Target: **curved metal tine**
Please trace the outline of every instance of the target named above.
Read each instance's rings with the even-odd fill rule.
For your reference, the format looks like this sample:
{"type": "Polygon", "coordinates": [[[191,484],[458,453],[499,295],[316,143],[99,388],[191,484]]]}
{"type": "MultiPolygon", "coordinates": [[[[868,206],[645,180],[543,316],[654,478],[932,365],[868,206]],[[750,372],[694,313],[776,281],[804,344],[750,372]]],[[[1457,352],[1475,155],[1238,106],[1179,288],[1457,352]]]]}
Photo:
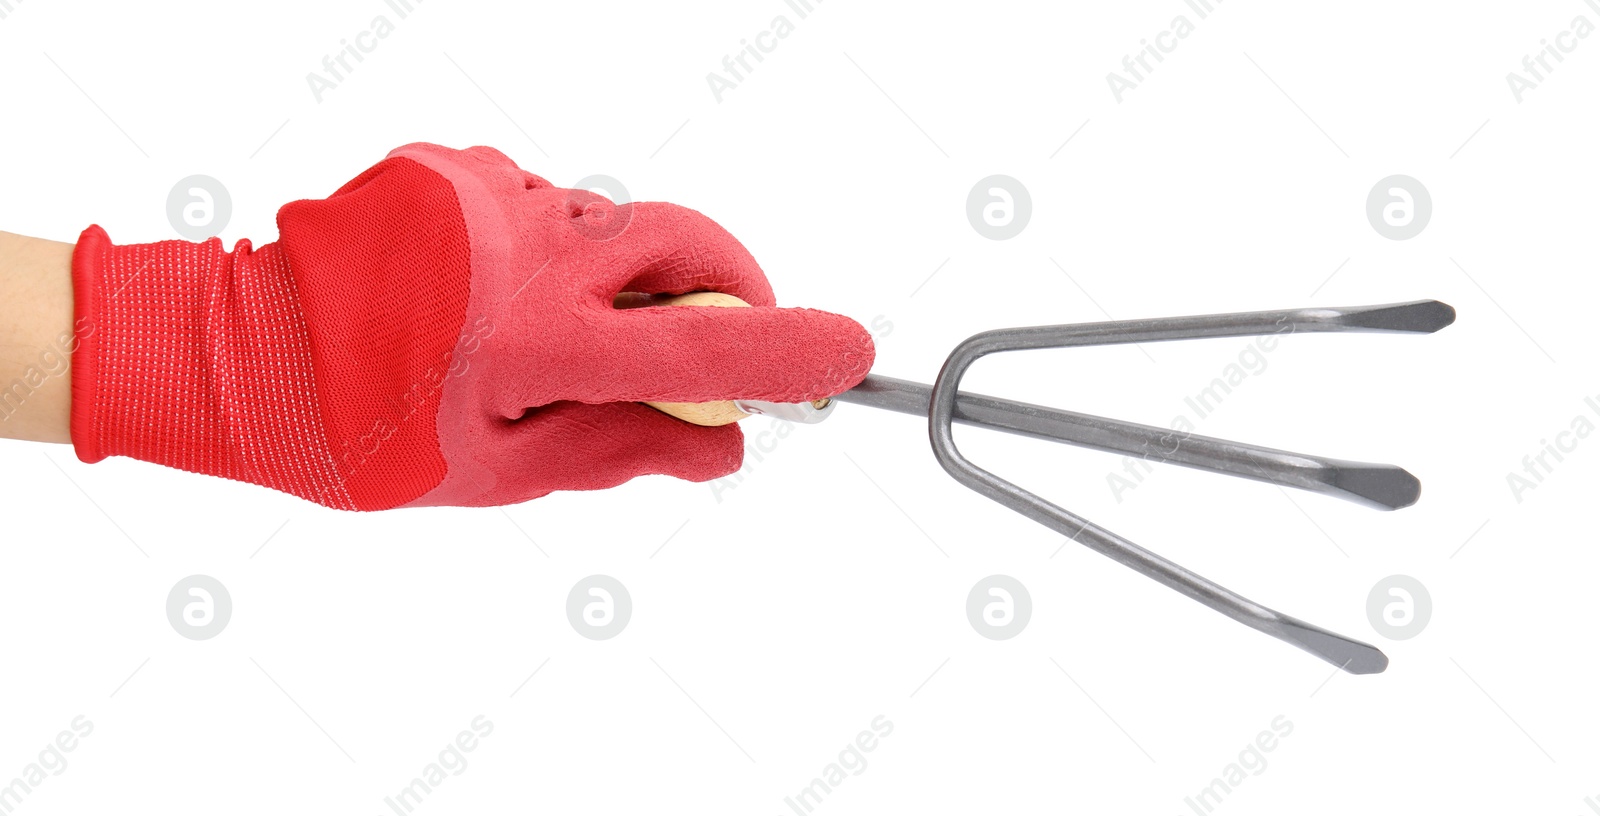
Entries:
{"type": "MultiPolygon", "coordinates": [[[[956,397],[953,421],[957,423],[1141,458],[1146,461],[1173,464],[1326,494],[1381,509],[1398,509],[1415,503],[1420,495],[1420,482],[1406,470],[1393,465],[1347,461],[1285,451],[962,391],[956,397]]],[[[835,400],[927,417],[933,386],[870,373],[864,381],[835,400]]]]}
{"type": "Polygon", "coordinates": [[[1003,339],[1004,348],[990,348],[979,355],[999,350],[1019,350],[1151,342],[1175,340],[1321,332],[1433,333],[1452,324],[1456,317],[1454,308],[1435,300],[1352,307],[1330,307],[1218,314],[1004,329],[978,334],[964,342],[984,349],[987,340],[1003,339]]]}
{"type": "Polygon", "coordinates": [[[1435,300],[1342,309],[1304,309],[996,330],[978,334],[959,345],[947,359],[933,387],[929,413],[930,440],[937,460],[958,482],[1237,621],[1304,650],[1353,674],[1377,673],[1387,668],[1388,658],[1375,647],[1320,628],[1255,603],[1232,592],[973,464],[961,454],[952,437],[958,384],[971,364],[984,355],[1005,351],[1194,338],[1242,336],[1303,331],[1383,331],[1432,333],[1454,321],[1454,309],[1435,300]]]}

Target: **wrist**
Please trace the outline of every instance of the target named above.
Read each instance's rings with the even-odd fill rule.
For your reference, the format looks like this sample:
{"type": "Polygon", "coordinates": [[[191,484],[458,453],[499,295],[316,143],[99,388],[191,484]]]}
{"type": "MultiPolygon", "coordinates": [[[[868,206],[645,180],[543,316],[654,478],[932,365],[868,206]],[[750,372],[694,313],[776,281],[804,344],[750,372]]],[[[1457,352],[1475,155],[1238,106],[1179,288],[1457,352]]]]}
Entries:
{"type": "Polygon", "coordinates": [[[0,324],[0,437],[49,442],[69,442],[70,360],[74,345],[72,288],[69,268],[73,245],[0,232],[0,303],[6,314],[0,324]]]}
{"type": "Polygon", "coordinates": [[[102,228],[93,225],[83,233],[74,252],[72,270],[77,337],[72,378],[71,438],[79,458],[88,463],[119,454],[189,470],[218,471],[223,436],[212,368],[208,359],[208,299],[227,281],[233,260],[216,238],[200,244],[178,241],[115,246],[102,228]]]}
{"type": "Polygon", "coordinates": [[[264,485],[333,507],[354,506],[331,449],[317,401],[309,335],[297,288],[280,243],[255,249],[241,240],[230,254],[216,237],[200,244],[177,240],[119,247],[98,227],[90,227],[81,238],[72,264],[78,322],[85,328],[74,358],[71,438],[80,459],[92,463],[110,456],[123,456],[194,472],[264,485]]]}

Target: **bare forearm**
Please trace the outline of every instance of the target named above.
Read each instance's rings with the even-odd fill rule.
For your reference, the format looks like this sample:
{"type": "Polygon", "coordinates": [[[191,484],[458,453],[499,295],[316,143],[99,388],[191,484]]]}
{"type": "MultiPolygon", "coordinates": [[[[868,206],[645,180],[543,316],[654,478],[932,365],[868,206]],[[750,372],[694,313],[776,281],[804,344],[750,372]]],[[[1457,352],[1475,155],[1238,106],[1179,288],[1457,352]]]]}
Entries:
{"type": "Polygon", "coordinates": [[[65,443],[70,441],[70,353],[76,347],[71,266],[73,245],[0,232],[0,438],[6,438],[65,443]]]}

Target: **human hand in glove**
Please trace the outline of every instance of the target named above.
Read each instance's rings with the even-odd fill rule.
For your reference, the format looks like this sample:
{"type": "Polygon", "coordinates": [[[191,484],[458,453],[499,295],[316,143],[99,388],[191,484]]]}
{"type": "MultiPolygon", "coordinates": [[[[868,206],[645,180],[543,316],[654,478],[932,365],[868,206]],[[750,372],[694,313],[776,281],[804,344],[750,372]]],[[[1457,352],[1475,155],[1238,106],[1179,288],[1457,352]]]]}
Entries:
{"type": "Polygon", "coordinates": [[[77,325],[71,372],[71,440],[83,462],[119,455],[271,487],[332,507],[367,511],[410,505],[507,505],[561,490],[601,489],[650,473],[703,482],[739,468],[744,446],[737,425],[700,428],[641,404],[735,399],[798,402],[839,394],[862,380],[874,359],[871,339],[859,324],[839,314],[779,307],[758,264],[738,241],[703,214],[671,204],[617,205],[589,192],[557,188],[494,150],[415,144],[400,148],[327,198],[289,203],[278,212],[280,241],[256,249],[246,240],[227,253],[219,240],[118,246],[96,225],[83,232],[71,261],[77,325]],[[735,295],[754,308],[674,307],[614,308],[619,293],[676,294],[710,290],[735,295]]]}

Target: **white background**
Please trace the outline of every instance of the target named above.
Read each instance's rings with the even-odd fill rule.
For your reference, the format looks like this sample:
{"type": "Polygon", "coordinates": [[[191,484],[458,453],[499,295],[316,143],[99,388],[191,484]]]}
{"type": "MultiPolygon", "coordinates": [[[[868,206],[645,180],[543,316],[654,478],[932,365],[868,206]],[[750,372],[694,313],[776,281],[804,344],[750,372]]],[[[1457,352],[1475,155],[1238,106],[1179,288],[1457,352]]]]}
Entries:
{"type": "MultiPolygon", "coordinates": [[[[0,32],[0,229],[68,241],[93,221],[122,243],[174,238],[164,203],[177,179],[203,172],[226,183],[235,205],[223,239],[273,240],[278,205],[327,194],[401,143],[492,144],[558,185],[608,173],[640,200],[669,200],[709,213],[753,250],[783,301],[880,321],[878,372],[928,382],[953,344],[987,327],[1436,298],[1458,307],[1460,322],[1435,336],[1301,336],[1284,341],[1197,429],[1208,435],[1407,467],[1424,481],[1423,501],[1398,513],[1162,466],[1118,499],[1106,483],[1119,457],[980,432],[958,434],[974,460],[1255,600],[1382,647],[1393,661],[1387,674],[1353,677],[1199,606],[968,491],[941,473],[917,419],[851,406],[777,441],[731,490],[649,476],[604,493],[556,495],[507,509],[339,513],[265,490],[120,459],[85,467],[64,446],[0,443],[4,533],[0,538],[0,784],[12,779],[78,714],[95,727],[17,813],[391,813],[385,804],[479,714],[495,729],[415,812],[792,813],[786,804],[880,714],[895,728],[815,813],[1179,812],[1281,714],[1294,728],[1214,813],[1586,813],[1597,796],[1594,497],[1600,441],[1584,441],[1535,489],[1514,497],[1506,478],[1581,413],[1597,424],[1593,329],[1598,36],[1589,37],[1518,103],[1504,77],[1589,7],[1576,0],[1504,5],[1226,2],[1203,22],[1182,2],[922,5],[828,0],[802,21],[784,2],[523,4],[429,0],[403,21],[379,0],[260,3],[13,1],[0,32]],[[180,639],[163,612],[168,589],[190,574],[213,575],[231,591],[234,618],[215,640],[180,639]],[[1032,222],[1007,242],[980,237],[963,212],[972,184],[995,172],[1015,176],[1032,193],[1032,222]],[[1380,177],[1415,176],[1433,195],[1433,219],[1417,238],[1392,242],[1367,223],[1365,198],[1380,177]],[[996,572],[1028,586],[1034,618],[1014,640],[981,639],[965,619],[967,591],[996,572]],[[1413,575],[1431,591],[1433,619],[1414,640],[1390,642],[1367,620],[1367,592],[1391,574],[1413,575]],[[627,585],[635,613],[612,641],[579,638],[563,611],[568,590],[596,572],[627,585]],[[1105,77],[1181,13],[1197,28],[1118,104],[1105,77]],[[305,77],[382,13],[396,29],[319,104],[305,77]],[[796,29],[718,103],[705,77],[782,13],[796,29]]],[[[1021,354],[980,363],[970,389],[1164,425],[1247,347],[1245,340],[1021,354]]]]}

